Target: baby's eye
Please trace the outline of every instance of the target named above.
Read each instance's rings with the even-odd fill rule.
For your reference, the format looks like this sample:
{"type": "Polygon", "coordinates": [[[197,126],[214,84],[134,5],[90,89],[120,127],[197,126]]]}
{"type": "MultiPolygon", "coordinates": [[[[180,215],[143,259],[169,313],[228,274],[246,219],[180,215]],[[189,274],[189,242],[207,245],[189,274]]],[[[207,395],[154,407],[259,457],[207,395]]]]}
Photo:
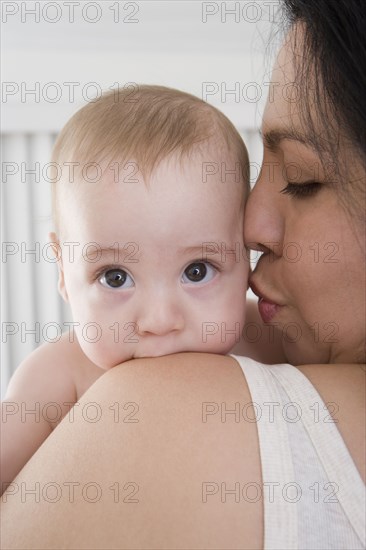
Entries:
{"type": "Polygon", "coordinates": [[[121,269],[111,269],[103,273],[103,275],[99,279],[100,283],[104,286],[108,288],[129,288],[134,286],[134,282],[131,276],[125,271],[121,269]]]}
{"type": "Polygon", "coordinates": [[[189,265],[185,270],[182,277],[182,281],[185,283],[193,282],[194,283],[207,282],[211,280],[215,275],[217,270],[213,266],[208,263],[204,262],[194,262],[189,265]]]}

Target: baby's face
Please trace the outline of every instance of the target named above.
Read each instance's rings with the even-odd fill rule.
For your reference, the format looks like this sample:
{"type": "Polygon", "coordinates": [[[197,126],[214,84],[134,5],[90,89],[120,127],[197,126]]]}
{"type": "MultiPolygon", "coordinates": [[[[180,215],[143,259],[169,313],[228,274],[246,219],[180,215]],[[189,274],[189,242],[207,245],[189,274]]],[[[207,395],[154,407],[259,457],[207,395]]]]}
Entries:
{"type": "Polygon", "coordinates": [[[195,155],[181,165],[174,160],[161,162],[146,186],[140,172],[135,176],[139,182],[114,182],[112,172],[96,184],[84,183],[67,194],[68,198],[62,207],[62,227],[66,229],[61,244],[62,256],[62,270],[60,274],[60,289],[63,296],[70,304],[78,340],[85,354],[98,366],[107,369],[131,358],[163,355],[187,351],[227,353],[239,338],[243,329],[249,265],[243,243],[243,210],[240,206],[241,197],[240,184],[234,182],[234,176],[227,176],[226,183],[219,173],[202,178],[203,158],[195,155]]]}

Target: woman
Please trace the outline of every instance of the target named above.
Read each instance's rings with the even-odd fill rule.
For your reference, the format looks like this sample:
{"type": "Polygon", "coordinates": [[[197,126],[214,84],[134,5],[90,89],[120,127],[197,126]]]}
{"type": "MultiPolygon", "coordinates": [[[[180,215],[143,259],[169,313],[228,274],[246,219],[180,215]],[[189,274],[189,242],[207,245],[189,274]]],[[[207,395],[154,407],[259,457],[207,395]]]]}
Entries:
{"type": "Polygon", "coordinates": [[[85,393],[78,406],[86,415],[62,422],[19,475],[3,507],[3,547],[8,548],[364,548],[365,414],[364,380],[365,344],[364,202],[366,105],[364,72],[366,61],[363,2],[359,0],[284,0],[292,24],[275,64],[269,98],[263,120],[264,154],[263,169],[247,205],[245,236],[248,245],[264,252],[251,278],[252,289],[260,298],[259,307],[263,320],[281,332],[288,363],[304,366],[264,366],[246,359],[233,358],[202,354],[185,354],[128,362],[106,373],[85,393]],[[90,411],[92,406],[101,413],[94,417],[90,411]]]}

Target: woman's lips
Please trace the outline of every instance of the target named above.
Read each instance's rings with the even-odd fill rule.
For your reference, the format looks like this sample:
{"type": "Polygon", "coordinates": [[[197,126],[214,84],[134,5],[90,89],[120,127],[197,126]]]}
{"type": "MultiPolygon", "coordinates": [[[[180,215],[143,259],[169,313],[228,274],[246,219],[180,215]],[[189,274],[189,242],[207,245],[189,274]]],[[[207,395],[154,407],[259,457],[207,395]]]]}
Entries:
{"type": "Polygon", "coordinates": [[[280,305],[269,302],[262,298],[259,298],[258,305],[258,309],[264,323],[270,323],[270,322],[276,314],[282,307],[280,305]]]}
{"type": "Polygon", "coordinates": [[[283,306],[276,303],[265,296],[263,294],[256,286],[251,280],[250,282],[250,286],[255,295],[258,297],[258,309],[264,323],[269,323],[277,313],[283,306]]]}

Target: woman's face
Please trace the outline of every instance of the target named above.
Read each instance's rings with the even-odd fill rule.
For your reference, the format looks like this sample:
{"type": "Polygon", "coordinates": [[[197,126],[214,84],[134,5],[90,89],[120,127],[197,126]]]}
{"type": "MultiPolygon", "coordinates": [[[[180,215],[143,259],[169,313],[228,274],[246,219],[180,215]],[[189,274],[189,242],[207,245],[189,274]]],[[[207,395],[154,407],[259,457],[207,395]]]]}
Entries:
{"type": "MultiPolygon", "coordinates": [[[[264,145],[264,155],[261,173],[248,201],[245,218],[245,239],[249,248],[264,251],[251,278],[251,286],[259,298],[259,310],[265,323],[270,323],[281,331],[287,360],[293,364],[343,362],[365,362],[365,236],[364,223],[340,198],[335,182],[334,163],[322,165],[320,157],[313,148],[300,121],[300,106],[295,96],[303,91],[294,87],[293,46],[290,37],[279,54],[272,74],[272,84],[264,113],[262,130],[264,145]]],[[[350,206],[352,201],[362,208],[362,197],[358,197],[351,182],[365,178],[365,169],[353,159],[347,166],[347,180],[338,182],[346,187],[350,206]]],[[[355,156],[342,145],[340,162],[355,156]]]]}

